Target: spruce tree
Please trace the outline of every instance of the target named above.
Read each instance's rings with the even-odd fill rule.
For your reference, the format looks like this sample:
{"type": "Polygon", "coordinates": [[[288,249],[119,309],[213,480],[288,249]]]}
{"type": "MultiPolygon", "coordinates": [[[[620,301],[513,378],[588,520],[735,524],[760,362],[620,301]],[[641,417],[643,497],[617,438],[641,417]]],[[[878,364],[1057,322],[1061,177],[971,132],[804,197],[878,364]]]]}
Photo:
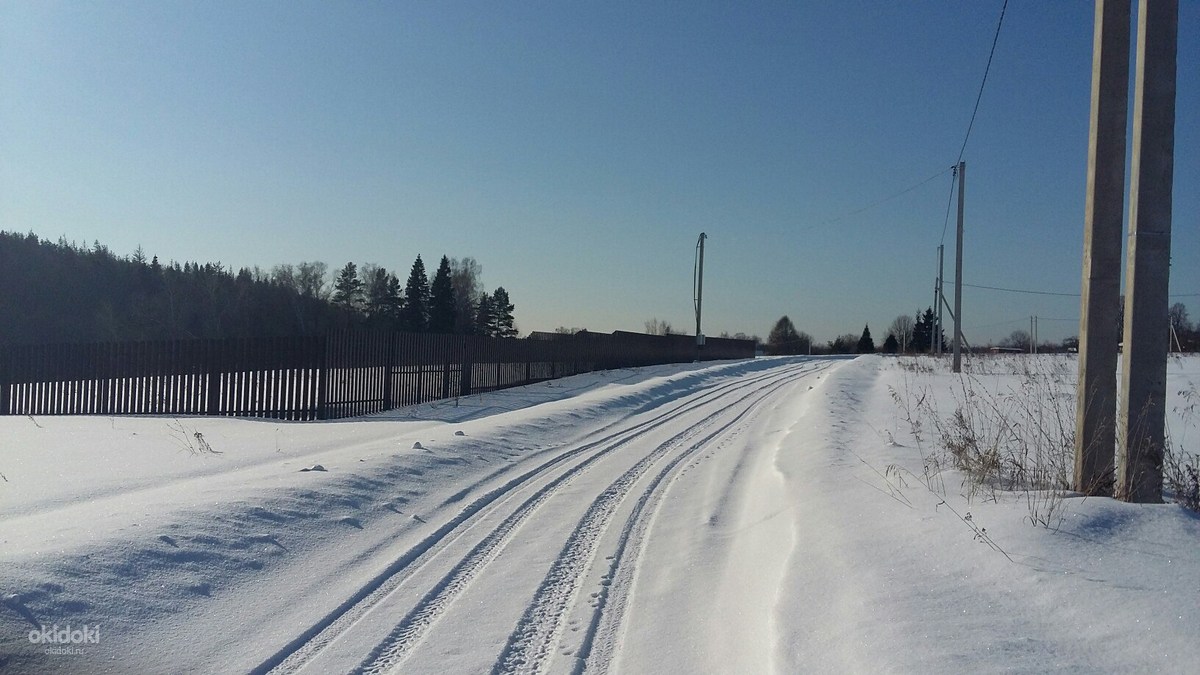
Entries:
{"type": "Polygon", "coordinates": [[[494,336],[494,303],[490,293],[482,292],[476,305],[476,312],[474,329],[474,333],[478,335],[489,336],[494,336]]]}
{"type": "Polygon", "coordinates": [[[456,302],[455,291],[452,283],[450,262],[447,256],[443,256],[431,285],[429,305],[429,331],[435,333],[454,333],[456,317],[456,302]]]}
{"type": "Polygon", "coordinates": [[[893,354],[898,353],[900,346],[895,334],[889,333],[884,343],[883,348],[883,353],[893,354]]]}
{"type": "Polygon", "coordinates": [[[401,322],[403,329],[412,332],[424,332],[428,329],[429,315],[429,285],[424,264],[419,254],[412,266],[405,288],[405,300],[401,315],[401,322]]]}
{"type": "Polygon", "coordinates": [[[492,300],[494,316],[493,321],[493,335],[500,337],[514,337],[518,334],[515,328],[513,312],[514,306],[510,301],[507,291],[502,287],[497,287],[492,296],[492,300]]]}
{"type": "Polygon", "coordinates": [[[387,284],[387,295],[389,304],[388,315],[391,320],[393,327],[398,327],[401,317],[401,313],[404,307],[403,292],[399,279],[394,273],[389,273],[387,284]]]}
{"type": "Polygon", "coordinates": [[[916,353],[920,353],[929,351],[932,341],[932,310],[926,310],[924,316],[919,309],[916,314],[916,320],[913,329],[912,339],[910,345],[911,350],[916,353]],[[928,321],[925,317],[929,317],[928,321]]]}
{"type": "Polygon", "coordinates": [[[865,325],[862,335],[859,339],[856,348],[856,352],[860,354],[870,354],[875,352],[875,345],[869,330],[869,325],[865,325]]]}
{"type": "Polygon", "coordinates": [[[394,318],[395,303],[392,294],[390,282],[395,277],[382,267],[376,267],[371,272],[366,288],[366,314],[371,323],[379,327],[388,326],[394,318]]]}

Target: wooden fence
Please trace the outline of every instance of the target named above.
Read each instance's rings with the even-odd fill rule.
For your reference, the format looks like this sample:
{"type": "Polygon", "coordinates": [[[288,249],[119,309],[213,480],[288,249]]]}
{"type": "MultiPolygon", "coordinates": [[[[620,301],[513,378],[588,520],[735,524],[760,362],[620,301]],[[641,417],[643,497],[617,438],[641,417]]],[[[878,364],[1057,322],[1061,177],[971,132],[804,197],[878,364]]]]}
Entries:
{"type": "Polygon", "coordinates": [[[597,370],[703,360],[753,358],[755,346],[751,341],[710,338],[700,350],[688,336],[655,336],[627,333],[545,336],[541,339],[501,339],[472,336],[343,331],[321,336],[237,339],[169,340],[117,343],[0,346],[0,415],[147,414],[231,415],[299,420],[330,419],[369,414],[398,407],[527,384],[597,370]]]}

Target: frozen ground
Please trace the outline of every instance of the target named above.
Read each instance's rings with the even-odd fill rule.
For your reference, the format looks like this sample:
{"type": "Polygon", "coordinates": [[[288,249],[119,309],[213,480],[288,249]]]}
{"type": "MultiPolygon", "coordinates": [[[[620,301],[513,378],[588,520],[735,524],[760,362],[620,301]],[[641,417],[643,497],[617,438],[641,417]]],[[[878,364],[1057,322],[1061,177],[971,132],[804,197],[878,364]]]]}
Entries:
{"type": "MultiPolygon", "coordinates": [[[[305,423],[203,418],[0,417],[0,670],[15,672],[475,673],[479,672],[778,673],[811,672],[1194,672],[1200,660],[1200,519],[1176,505],[1133,506],[1102,499],[1065,498],[1052,529],[1030,525],[1030,493],[968,493],[954,470],[938,474],[944,496],[919,481],[931,438],[919,446],[891,392],[928,391],[952,413],[956,378],[903,366],[901,360],[867,357],[851,360],[792,358],[638,369],[588,375],[350,421],[305,423]],[[37,626],[70,626],[96,639],[79,644],[38,643],[37,626]]],[[[1170,393],[1200,384],[1198,361],[1172,361],[1170,393]]],[[[981,379],[982,387],[1013,388],[1018,376],[999,373],[981,379]]],[[[1200,435],[1177,421],[1172,434],[1193,443],[1200,435]]]]}

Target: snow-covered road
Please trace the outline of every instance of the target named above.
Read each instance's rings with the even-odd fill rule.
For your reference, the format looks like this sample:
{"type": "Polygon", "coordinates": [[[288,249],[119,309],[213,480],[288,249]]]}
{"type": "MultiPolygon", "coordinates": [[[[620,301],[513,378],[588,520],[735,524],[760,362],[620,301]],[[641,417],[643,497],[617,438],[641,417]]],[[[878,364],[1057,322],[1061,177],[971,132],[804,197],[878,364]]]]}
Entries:
{"type": "MultiPolygon", "coordinates": [[[[782,561],[743,556],[750,569],[732,571],[726,566],[728,533],[745,522],[744,497],[752,474],[772,470],[752,448],[761,438],[758,425],[777,403],[831,363],[787,364],[691,390],[686,389],[628,409],[598,429],[532,455],[461,490],[432,516],[441,526],[398,559],[391,573],[373,580],[353,601],[263,664],[273,672],[552,672],[605,671],[630,650],[655,650],[661,639],[637,640],[667,625],[686,631],[693,618],[712,614],[712,608],[661,602],[662,579],[677,579],[673,569],[686,564],[686,579],[703,589],[702,595],[687,591],[691,603],[733,601],[735,613],[743,603],[768,607],[770,598],[742,594],[735,571],[769,580],[782,574],[782,561]],[[667,534],[652,548],[647,547],[650,527],[667,534]],[[671,508],[662,508],[669,490],[671,508]]],[[[764,644],[744,641],[739,652],[759,659],[764,644]]],[[[756,634],[770,629],[765,621],[740,626],[756,634]]],[[[703,654],[688,648],[689,659],[703,654]]]]}

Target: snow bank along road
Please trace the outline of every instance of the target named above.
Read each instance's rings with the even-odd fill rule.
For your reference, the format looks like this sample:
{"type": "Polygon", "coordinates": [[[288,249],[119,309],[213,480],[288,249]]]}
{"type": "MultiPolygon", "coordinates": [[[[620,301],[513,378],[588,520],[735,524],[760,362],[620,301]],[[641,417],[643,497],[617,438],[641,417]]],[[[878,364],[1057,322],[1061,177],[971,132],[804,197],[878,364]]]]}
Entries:
{"type": "MultiPolygon", "coordinates": [[[[81,472],[77,482],[48,479],[44,490],[17,488],[2,513],[4,612],[0,632],[5,667],[46,671],[326,673],[559,672],[768,672],[774,650],[773,608],[794,543],[783,478],[774,463],[778,440],[796,421],[815,385],[847,362],[793,358],[603,373],[479,398],[452,409],[449,404],[346,423],[283,425],[245,420],[75,419],[5,420],[5,437],[46,450],[41,459],[81,472]],[[101,639],[73,655],[49,654],[25,638],[32,625],[70,622],[100,626],[101,639]],[[197,455],[178,449],[199,430],[219,455],[197,455]]],[[[11,485],[37,484],[37,462],[19,462],[5,469],[11,485]]]]}

